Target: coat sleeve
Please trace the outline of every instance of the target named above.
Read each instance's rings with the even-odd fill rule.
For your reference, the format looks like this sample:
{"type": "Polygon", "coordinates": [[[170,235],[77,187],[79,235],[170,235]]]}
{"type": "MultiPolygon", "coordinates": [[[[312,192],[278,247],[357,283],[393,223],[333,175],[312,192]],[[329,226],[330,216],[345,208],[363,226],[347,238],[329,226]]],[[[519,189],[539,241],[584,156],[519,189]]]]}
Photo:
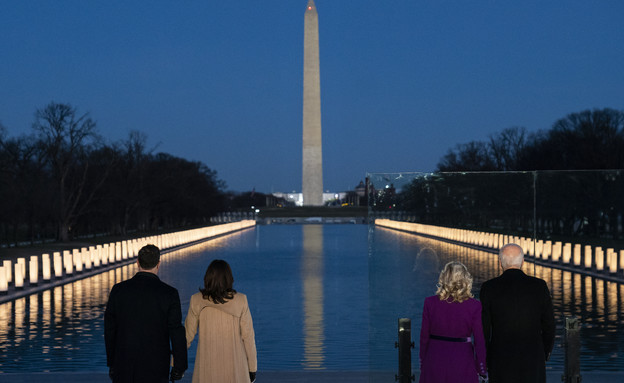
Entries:
{"type": "Polygon", "coordinates": [[[194,295],[190,301],[188,312],[185,321],[186,345],[188,349],[191,345],[191,344],[194,339],[197,332],[199,320],[199,314],[198,309],[194,303],[194,295]]]}
{"type": "Polygon", "coordinates": [[[482,307],[480,303],[477,308],[474,312],[472,318],[472,328],[474,340],[474,344],[476,357],[475,361],[477,370],[480,375],[487,375],[486,358],[486,354],[485,341],[483,332],[482,319],[482,307]]]}
{"type": "Polygon", "coordinates": [[[244,345],[248,363],[250,372],[256,372],[258,368],[257,365],[257,354],[255,342],[255,335],[253,327],[253,323],[247,300],[246,299],[243,311],[240,322],[241,330],[241,335],[244,345]]]}
{"type": "Polygon", "coordinates": [[[186,343],[185,330],[184,326],[182,324],[181,306],[178,291],[175,289],[172,295],[168,313],[168,321],[169,333],[172,350],[174,368],[180,371],[185,371],[188,367],[188,360],[186,343]]]}
{"type": "Polygon", "coordinates": [[[546,282],[542,281],[544,285],[543,290],[544,290],[543,305],[541,321],[542,340],[543,342],[545,359],[548,360],[554,346],[555,336],[555,326],[554,311],[551,296],[546,282]]]}
{"type": "Polygon", "coordinates": [[[116,289],[114,285],[109,295],[109,298],[106,307],[104,317],[104,330],[105,344],[107,359],[107,366],[112,368],[114,361],[114,357],[117,325],[116,322],[115,299],[115,293],[116,289]]]}
{"type": "Polygon", "coordinates": [[[490,345],[492,337],[491,309],[490,301],[489,296],[487,290],[488,290],[487,283],[484,283],[481,288],[479,296],[481,302],[482,310],[481,314],[483,335],[484,337],[486,349],[488,349],[490,345]]]}
{"type": "Polygon", "coordinates": [[[419,349],[420,368],[422,371],[423,364],[427,351],[429,343],[430,327],[429,309],[426,299],[423,308],[422,321],[421,325],[420,338],[420,351],[419,349]]]}

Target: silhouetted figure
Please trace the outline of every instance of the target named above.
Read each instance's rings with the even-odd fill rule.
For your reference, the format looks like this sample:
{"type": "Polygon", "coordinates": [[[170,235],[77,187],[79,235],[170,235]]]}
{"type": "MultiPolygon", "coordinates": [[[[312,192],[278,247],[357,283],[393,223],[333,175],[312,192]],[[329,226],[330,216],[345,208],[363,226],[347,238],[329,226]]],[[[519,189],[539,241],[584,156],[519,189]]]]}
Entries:
{"type": "Polygon", "coordinates": [[[115,284],[111,290],[105,313],[105,341],[109,374],[114,383],[138,382],[155,383],[181,379],[187,367],[187,351],[184,326],[182,324],[181,306],[178,291],[160,280],[157,275],[160,264],[160,251],[155,245],[146,245],[138,252],[138,264],[139,270],[132,279],[115,284]],[[170,375],[171,355],[173,355],[173,367],[170,375]]]}
{"type": "Polygon", "coordinates": [[[545,365],[553,348],[555,335],[555,325],[552,301],[546,282],[541,279],[526,275],[522,270],[524,255],[521,247],[515,244],[507,244],[500,249],[499,260],[504,274],[483,283],[479,297],[483,306],[482,316],[484,333],[486,341],[488,369],[491,383],[510,382],[526,383],[546,382],[545,365]]]}

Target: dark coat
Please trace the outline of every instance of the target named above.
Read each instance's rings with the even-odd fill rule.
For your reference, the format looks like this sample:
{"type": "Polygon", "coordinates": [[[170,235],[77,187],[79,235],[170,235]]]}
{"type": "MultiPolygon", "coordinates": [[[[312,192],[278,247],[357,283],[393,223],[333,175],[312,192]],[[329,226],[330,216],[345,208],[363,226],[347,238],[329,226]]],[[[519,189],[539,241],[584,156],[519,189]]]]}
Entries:
{"type": "Polygon", "coordinates": [[[486,344],[488,369],[491,383],[506,382],[546,382],[545,363],[553,349],[555,333],[555,325],[552,301],[547,284],[541,279],[528,276],[518,269],[508,269],[500,276],[483,283],[480,293],[483,327],[486,344]]]}
{"type": "Polygon", "coordinates": [[[168,382],[170,366],[170,357],[173,352],[175,368],[183,371],[187,369],[187,351],[184,327],[182,323],[181,306],[178,291],[160,280],[157,275],[145,272],[138,272],[132,279],[114,285],[111,290],[105,313],[105,340],[108,366],[114,369],[114,383],[137,382],[155,383],[160,382],[168,382]]]}

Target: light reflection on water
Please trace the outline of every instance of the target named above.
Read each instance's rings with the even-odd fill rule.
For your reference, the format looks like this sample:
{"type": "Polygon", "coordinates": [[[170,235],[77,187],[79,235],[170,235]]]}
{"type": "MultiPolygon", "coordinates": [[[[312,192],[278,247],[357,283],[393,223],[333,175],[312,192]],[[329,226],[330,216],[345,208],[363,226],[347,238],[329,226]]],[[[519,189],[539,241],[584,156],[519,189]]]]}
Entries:
{"type": "MultiPolygon", "coordinates": [[[[264,226],[227,236],[163,256],[160,278],[179,289],[184,317],[190,297],[201,286],[206,266],[215,258],[225,259],[232,265],[236,289],[248,295],[256,332],[260,370],[396,370],[396,322],[399,317],[412,317],[412,337],[416,344],[412,360],[418,361],[418,337],[424,297],[434,294],[439,269],[449,260],[461,260],[474,275],[474,291],[476,296],[482,282],[499,274],[497,257],[493,254],[384,229],[374,229],[358,225],[264,226]],[[367,244],[367,228],[371,234],[367,244]]],[[[0,305],[0,372],[47,371],[107,371],[103,337],[103,314],[111,285],[134,276],[137,265],[131,264],[89,278],[0,305]]],[[[624,326],[622,311],[624,286],[564,271],[545,268],[526,263],[524,272],[545,279],[551,288],[558,326],[556,347],[548,367],[556,371],[563,368],[562,328],[564,317],[575,315],[582,321],[582,368],[586,370],[624,370],[622,354],[624,326]]],[[[194,363],[196,341],[189,351],[190,365],[194,363]]]]}

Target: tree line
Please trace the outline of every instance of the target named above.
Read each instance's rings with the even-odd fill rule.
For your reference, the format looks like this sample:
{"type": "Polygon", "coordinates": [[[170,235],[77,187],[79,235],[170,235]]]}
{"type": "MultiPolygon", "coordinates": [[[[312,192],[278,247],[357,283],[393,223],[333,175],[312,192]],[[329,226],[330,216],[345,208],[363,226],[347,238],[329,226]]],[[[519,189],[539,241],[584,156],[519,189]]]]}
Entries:
{"type": "Polygon", "coordinates": [[[437,165],[437,170],[443,172],[468,171],[512,171],[557,170],[624,169],[624,111],[605,108],[574,113],[556,121],[550,130],[542,130],[529,134],[524,127],[514,127],[505,129],[501,132],[490,136],[487,141],[473,141],[463,144],[458,144],[454,149],[450,149],[437,165]]]}
{"type": "Polygon", "coordinates": [[[132,232],[149,232],[207,224],[211,216],[223,210],[225,198],[225,183],[217,177],[217,172],[198,161],[191,161],[165,153],[156,153],[146,147],[147,135],[136,131],[130,133],[127,139],[113,143],[107,143],[97,131],[96,122],[86,113],[80,115],[72,105],[53,102],[36,111],[31,134],[15,137],[8,137],[6,129],[0,125],[0,241],[6,244],[53,239],[67,241],[78,236],[101,234],[126,235],[132,232]]]}
{"type": "Polygon", "coordinates": [[[412,213],[419,222],[446,226],[486,230],[542,237],[576,237],[621,239],[624,235],[624,176],[624,111],[609,109],[596,109],[571,114],[555,122],[550,130],[527,133],[526,129],[518,127],[506,129],[489,137],[488,141],[475,141],[455,146],[441,159],[436,173],[415,178],[395,198],[399,207],[412,213]]]}

